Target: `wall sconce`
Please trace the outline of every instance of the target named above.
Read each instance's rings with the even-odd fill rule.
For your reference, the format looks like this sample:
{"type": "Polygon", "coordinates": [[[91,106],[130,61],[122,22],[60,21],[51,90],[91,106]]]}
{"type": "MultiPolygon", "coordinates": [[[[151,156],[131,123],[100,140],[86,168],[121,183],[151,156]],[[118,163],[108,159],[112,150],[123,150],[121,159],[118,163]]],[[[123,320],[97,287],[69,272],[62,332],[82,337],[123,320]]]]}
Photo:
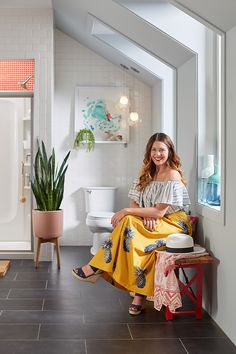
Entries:
{"type": "Polygon", "coordinates": [[[120,64],[120,65],[122,68],[122,96],[121,96],[119,101],[121,105],[125,106],[128,105],[129,101],[128,97],[125,95],[126,79],[126,71],[130,69],[129,68],[123,64],[120,64]]]}

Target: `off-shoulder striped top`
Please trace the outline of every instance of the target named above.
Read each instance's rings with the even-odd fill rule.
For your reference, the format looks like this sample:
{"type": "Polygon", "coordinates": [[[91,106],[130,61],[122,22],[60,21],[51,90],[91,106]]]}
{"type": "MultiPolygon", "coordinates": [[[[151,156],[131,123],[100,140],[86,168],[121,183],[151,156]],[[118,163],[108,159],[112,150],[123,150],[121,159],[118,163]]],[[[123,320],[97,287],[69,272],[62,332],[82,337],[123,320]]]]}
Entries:
{"type": "Polygon", "coordinates": [[[128,195],[130,199],[134,200],[140,207],[151,207],[156,205],[160,203],[165,204],[170,204],[166,214],[169,214],[180,210],[184,210],[184,207],[191,204],[187,189],[183,183],[179,181],[167,180],[169,181],[151,181],[146,187],[143,191],[139,191],[137,187],[140,179],[136,178],[133,183],[128,195]]]}

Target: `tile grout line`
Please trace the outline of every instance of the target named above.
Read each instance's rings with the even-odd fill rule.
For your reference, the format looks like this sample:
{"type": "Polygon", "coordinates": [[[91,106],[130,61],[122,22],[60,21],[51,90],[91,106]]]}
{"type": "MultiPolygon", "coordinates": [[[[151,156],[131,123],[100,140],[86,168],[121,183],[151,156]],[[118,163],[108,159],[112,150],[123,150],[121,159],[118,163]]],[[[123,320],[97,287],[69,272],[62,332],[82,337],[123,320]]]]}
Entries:
{"type": "Polygon", "coordinates": [[[36,340],[39,340],[39,338],[41,327],[41,322],[39,325],[38,332],[36,340]]]}
{"type": "Polygon", "coordinates": [[[126,324],[130,335],[132,340],[135,339],[133,337],[128,323],[126,324]]]}
{"type": "Polygon", "coordinates": [[[189,353],[182,341],[181,338],[178,338],[181,344],[185,350],[187,354],[189,354],[189,353]]]}
{"type": "Polygon", "coordinates": [[[13,280],[14,281],[16,281],[18,276],[18,272],[16,272],[16,274],[13,280]]]}
{"type": "Polygon", "coordinates": [[[44,298],[42,304],[42,310],[41,308],[42,312],[44,310],[45,300],[44,298]]]}
{"type": "Polygon", "coordinates": [[[6,297],[6,299],[9,299],[9,295],[10,295],[12,289],[9,289],[8,293],[6,297]]]}
{"type": "Polygon", "coordinates": [[[85,338],[85,354],[89,353],[87,351],[87,342],[85,338]]]}
{"type": "Polygon", "coordinates": [[[48,284],[48,280],[46,280],[45,289],[47,289],[48,284]]]}

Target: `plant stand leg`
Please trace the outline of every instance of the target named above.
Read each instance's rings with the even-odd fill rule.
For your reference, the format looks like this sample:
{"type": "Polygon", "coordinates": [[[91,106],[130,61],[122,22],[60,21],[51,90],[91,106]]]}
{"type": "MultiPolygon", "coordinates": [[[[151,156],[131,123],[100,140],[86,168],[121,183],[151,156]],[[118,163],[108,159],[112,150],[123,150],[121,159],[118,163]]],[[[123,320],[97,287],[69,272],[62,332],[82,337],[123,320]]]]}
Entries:
{"type": "Polygon", "coordinates": [[[39,257],[40,255],[41,239],[39,238],[38,237],[37,244],[36,259],[35,268],[38,268],[39,257]]]}
{"type": "Polygon", "coordinates": [[[59,238],[56,238],[55,243],[56,243],[56,247],[57,261],[58,269],[60,269],[60,249],[59,238]]]}

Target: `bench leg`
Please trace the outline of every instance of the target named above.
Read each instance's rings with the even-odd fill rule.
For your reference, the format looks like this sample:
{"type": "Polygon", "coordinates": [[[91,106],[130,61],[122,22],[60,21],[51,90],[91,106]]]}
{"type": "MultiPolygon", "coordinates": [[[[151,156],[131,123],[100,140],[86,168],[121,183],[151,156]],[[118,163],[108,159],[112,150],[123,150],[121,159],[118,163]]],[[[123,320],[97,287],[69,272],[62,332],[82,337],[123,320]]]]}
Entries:
{"type": "Polygon", "coordinates": [[[202,290],[203,266],[202,264],[197,264],[196,267],[197,272],[196,285],[196,319],[202,319],[202,290]]]}
{"type": "Polygon", "coordinates": [[[173,316],[174,317],[172,312],[170,311],[168,306],[166,306],[165,317],[166,320],[173,320],[173,316]]]}

